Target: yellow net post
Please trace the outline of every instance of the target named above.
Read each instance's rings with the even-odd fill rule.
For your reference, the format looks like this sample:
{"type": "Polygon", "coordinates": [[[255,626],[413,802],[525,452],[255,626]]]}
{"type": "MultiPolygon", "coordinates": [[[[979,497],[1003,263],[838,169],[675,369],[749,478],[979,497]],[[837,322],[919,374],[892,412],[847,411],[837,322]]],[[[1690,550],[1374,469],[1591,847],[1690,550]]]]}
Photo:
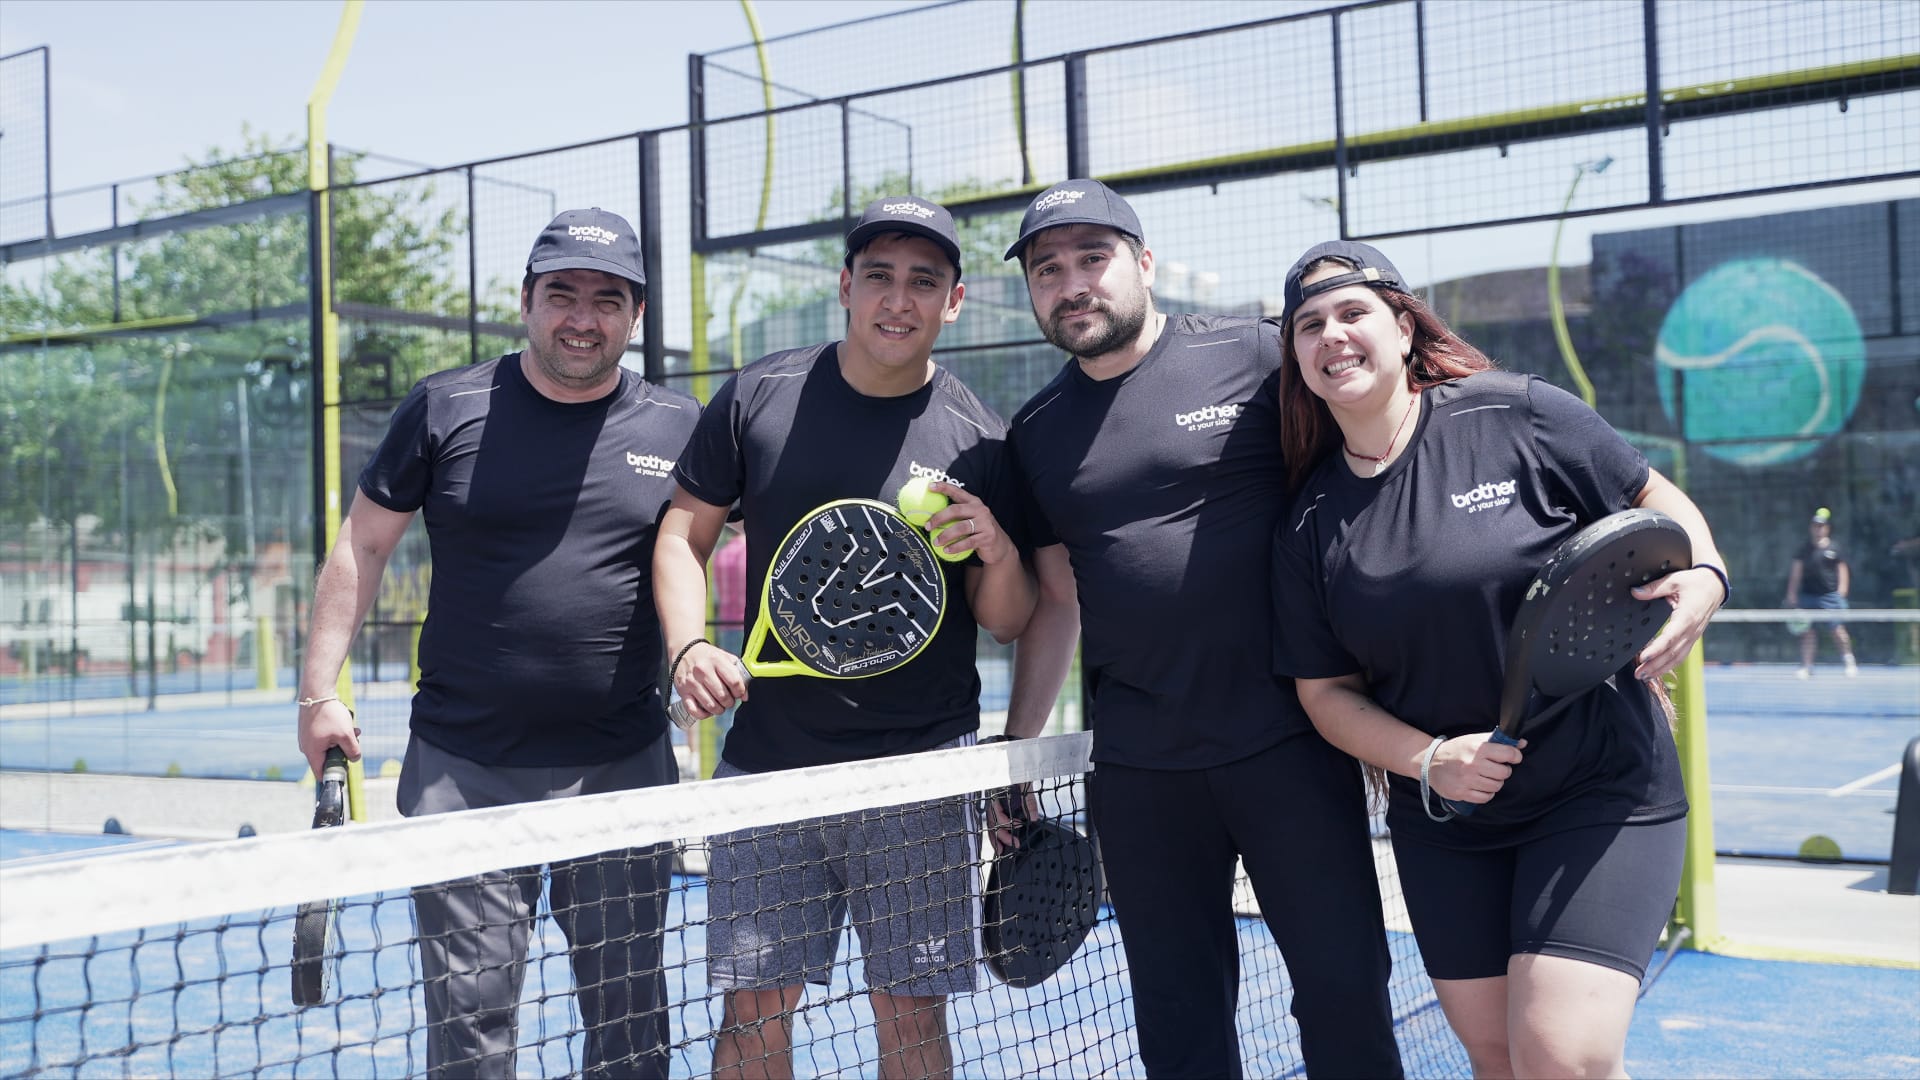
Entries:
{"type": "Polygon", "coordinates": [[[1690,808],[1682,879],[1669,941],[1679,927],[1690,931],[1684,947],[1709,951],[1721,943],[1715,882],[1715,847],[1708,757],[1706,696],[1704,690],[1704,642],[1698,642],[1677,671],[1672,691],[1677,714],[1675,737],[1690,808]]]}
{"type": "MultiPolygon", "coordinates": [[[[331,285],[330,154],[325,129],[326,109],[343,71],[362,14],[363,0],[346,0],[328,58],[308,100],[308,179],[315,213],[316,271],[312,285],[320,315],[320,334],[315,361],[319,369],[322,445],[316,449],[323,457],[324,549],[320,554],[323,559],[337,537],[342,515],[341,497],[339,324],[334,310],[331,285]]],[[[354,821],[366,820],[360,791],[364,773],[360,762],[350,762],[348,779],[350,812],[354,821]]],[[[342,701],[352,706],[351,661],[343,662],[335,689],[342,701]]]]}

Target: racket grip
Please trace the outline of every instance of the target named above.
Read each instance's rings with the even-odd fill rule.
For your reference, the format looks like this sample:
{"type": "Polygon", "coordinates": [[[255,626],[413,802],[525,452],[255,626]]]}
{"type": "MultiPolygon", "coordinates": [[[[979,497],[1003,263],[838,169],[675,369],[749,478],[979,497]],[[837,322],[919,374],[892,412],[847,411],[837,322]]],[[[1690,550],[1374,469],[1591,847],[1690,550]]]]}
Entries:
{"type": "MultiPolygon", "coordinates": [[[[672,723],[683,731],[691,731],[702,717],[693,714],[693,707],[691,703],[678,695],[676,690],[667,711],[667,716],[672,723]]],[[[750,682],[752,677],[743,661],[737,661],[738,672],[742,680],[750,682]]]]}
{"type": "Polygon", "coordinates": [[[346,789],[348,778],[348,763],[343,750],[336,745],[328,747],[323,762],[322,772],[316,787],[316,805],[313,822],[313,828],[331,827],[343,824],[346,817],[346,789]]]}
{"type": "MultiPolygon", "coordinates": [[[[1453,801],[1442,799],[1441,801],[1457,816],[1465,817],[1473,814],[1480,804],[1453,801]]],[[[1499,728],[1495,728],[1492,732],[1488,741],[1511,746],[1518,746],[1518,741],[1499,728]]]]}

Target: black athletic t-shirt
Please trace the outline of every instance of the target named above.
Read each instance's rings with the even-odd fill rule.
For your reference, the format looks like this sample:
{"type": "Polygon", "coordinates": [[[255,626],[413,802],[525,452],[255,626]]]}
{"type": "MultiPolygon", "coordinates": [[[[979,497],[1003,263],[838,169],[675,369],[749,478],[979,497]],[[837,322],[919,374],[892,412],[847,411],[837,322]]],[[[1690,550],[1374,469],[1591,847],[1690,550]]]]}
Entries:
{"type": "Polygon", "coordinates": [[[450,753],[492,766],[568,766],[598,763],[638,752],[665,732],[666,720],[657,685],[663,647],[652,597],[651,565],[657,526],[672,491],[670,472],[700,413],[696,400],[622,370],[617,390],[596,402],[572,404],[552,401],[528,384],[518,353],[425,377],[406,396],[358,483],[364,496],[397,513],[423,512],[433,563],[428,614],[419,645],[421,677],[410,720],[415,735],[450,753]]]}
{"type": "Polygon", "coordinates": [[[1199,769],[1246,758],[1310,727],[1291,685],[1271,672],[1269,569],[1271,536],[1287,502],[1275,391],[1282,346],[1274,323],[1243,317],[1175,315],[1138,366],[1110,380],[1093,380],[1073,360],[1016,414],[1009,434],[1035,548],[1063,543],[1072,563],[1081,611],[1084,664],[1094,693],[1094,760],[1148,769],[1199,769]]]}
{"type": "MultiPolygon", "coordinates": [[[[1488,371],[1424,392],[1420,419],[1405,453],[1378,477],[1358,478],[1336,454],[1313,472],[1274,541],[1276,671],[1305,679],[1365,674],[1373,698],[1396,717],[1425,732],[1446,738],[1491,731],[1497,718],[1507,632],[1527,585],[1553,551],[1583,526],[1631,505],[1650,475],[1645,458],[1581,401],[1534,377],[1488,371]]],[[[1456,848],[1496,846],[1584,825],[1672,820],[1685,814],[1686,802],[1670,727],[1649,693],[1627,672],[1546,722],[1527,727],[1525,758],[1497,796],[1471,816],[1434,824],[1420,808],[1418,780],[1392,775],[1389,825],[1399,834],[1456,848]]]]}
{"type": "MultiPolygon", "coordinates": [[[[892,504],[899,487],[915,475],[949,481],[981,496],[1010,535],[1018,538],[1017,524],[1005,510],[1004,423],[951,372],[939,367],[929,384],[903,397],[872,397],[857,392],[840,374],[837,342],[771,354],[741,369],[715,394],[673,476],[695,498],[719,507],[739,502],[747,536],[747,626],[758,616],[769,559],[795,523],[823,503],[845,498],[869,498],[892,504]]],[[[965,596],[964,563],[942,562],[949,601],[940,628],[922,653],[900,670],[844,681],[798,676],[756,680],[736,715],[722,752],[725,761],[749,773],[865,759],[930,749],[978,728],[980,683],[975,665],[976,623],[965,596]]]]}
{"type": "Polygon", "coordinates": [[[1812,598],[1838,593],[1840,586],[1840,565],[1846,561],[1838,544],[1831,541],[1823,548],[1810,541],[1802,547],[1795,557],[1802,565],[1803,570],[1800,590],[1802,602],[1812,598]]]}

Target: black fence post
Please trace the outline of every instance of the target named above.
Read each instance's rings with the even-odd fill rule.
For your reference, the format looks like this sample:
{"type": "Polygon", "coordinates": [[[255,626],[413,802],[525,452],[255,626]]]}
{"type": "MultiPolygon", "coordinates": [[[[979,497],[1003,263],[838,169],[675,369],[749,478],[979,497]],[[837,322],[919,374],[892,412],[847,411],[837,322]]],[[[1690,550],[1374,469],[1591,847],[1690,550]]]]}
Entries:
{"type": "Polygon", "coordinates": [[[643,269],[647,280],[647,302],[643,315],[643,375],[649,381],[658,384],[665,376],[664,311],[664,284],[666,276],[661,245],[662,222],[659,159],[659,137],[655,131],[640,134],[638,143],[640,222],[639,226],[643,269]]]}
{"type": "Polygon", "coordinates": [[[1087,109],[1086,54],[1074,54],[1066,58],[1065,77],[1065,128],[1068,178],[1088,178],[1092,176],[1091,167],[1087,109]]]}
{"type": "Polygon", "coordinates": [[[1920,737],[1915,737],[1905,747],[1897,792],[1894,829],[1888,876],[1888,893],[1914,896],[1920,889],[1920,737]]]}
{"type": "Polygon", "coordinates": [[[1661,205],[1664,201],[1664,180],[1662,164],[1662,151],[1664,114],[1660,74],[1657,0],[1643,0],[1643,43],[1646,78],[1646,123],[1648,147],[1648,163],[1649,205],[1661,205]]]}

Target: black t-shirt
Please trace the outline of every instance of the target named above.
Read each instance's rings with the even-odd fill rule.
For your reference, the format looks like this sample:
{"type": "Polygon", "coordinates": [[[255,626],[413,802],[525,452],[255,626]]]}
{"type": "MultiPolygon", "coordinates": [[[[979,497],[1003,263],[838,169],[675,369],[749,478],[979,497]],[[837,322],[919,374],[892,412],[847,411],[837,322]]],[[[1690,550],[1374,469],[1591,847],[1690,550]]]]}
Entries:
{"type": "MultiPolygon", "coordinates": [[[[1429,390],[1408,449],[1381,476],[1359,478],[1334,454],[1312,473],[1275,539],[1276,670],[1305,679],[1365,674],[1373,698],[1396,717],[1431,735],[1451,737],[1490,731],[1496,723],[1508,628],[1529,583],[1552,552],[1582,527],[1631,505],[1650,475],[1645,459],[1581,401],[1533,377],[1489,371],[1429,390]]],[[[1672,820],[1686,808],[1676,750],[1666,721],[1651,695],[1628,671],[1556,717],[1525,729],[1525,758],[1495,798],[1471,816],[1437,825],[1420,809],[1418,780],[1392,775],[1389,824],[1398,833],[1450,847],[1494,846],[1583,825],[1672,820]]]]}
{"type": "Polygon", "coordinates": [[[518,353],[425,377],[402,402],[358,483],[365,497],[402,514],[423,510],[433,563],[428,615],[419,645],[421,677],[410,720],[414,734],[442,749],[487,765],[564,766],[592,764],[636,753],[664,733],[666,720],[657,685],[663,645],[652,600],[651,564],[657,525],[672,491],[670,472],[700,414],[697,401],[622,370],[617,390],[595,402],[572,404],[552,401],[527,383],[518,353]]]}
{"type": "Polygon", "coordinates": [[[1272,532],[1286,504],[1276,393],[1281,343],[1273,323],[1242,317],[1176,315],[1137,367],[1110,380],[1091,380],[1074,359],[1015,415],[1010,437],[1034,547],[1064,544],[1074,571],[1082,617],[1083,663],[1093,691],[1095,760],[1148,769],[1198,769],[1243,759],[1309,728],[1288,680],[1274,677],[1270,664],[1269,557],[1272,532]]]}
{"type": "Polygon", "coordinates": [[[1795,556],[1802,565],[1801,598],[1803,602],[1811,598],[1838,593],[1840,588],[1840,566],[1846,561],[1837,543],[1829,541],[1828,546],[1821,547],[1810,541],[1795,556]]]}
{"type": "MultiPolygon", "coordinates": [[[[1012,537],[1018,528],[1005,511],[1005,424],[952,373],[940,367],[927,385],[902,397],[872,397],[857,392],[840,374],[837,342],[771,354],[740,370],[715,394],[673,476],[693,497],[719,507],[739,502],[747,537],[746,623],[751,628],[760,610],[769,559],[793,525],[818,506],[842,498],[872,498],[891,505],[900,486],[916,475],[952,482],[981,497],[1012,537]]],[[[837,680],[798,676],[756,680],[727,737],[722,757],[735,767],[754,773],[928,750],[978,728],[980,683],[975,665],[976,623],[966,599],[963,563],[942,562],[949,601],[940,627],[925,651],[901,669],[866,678],[837,680]]]]}

